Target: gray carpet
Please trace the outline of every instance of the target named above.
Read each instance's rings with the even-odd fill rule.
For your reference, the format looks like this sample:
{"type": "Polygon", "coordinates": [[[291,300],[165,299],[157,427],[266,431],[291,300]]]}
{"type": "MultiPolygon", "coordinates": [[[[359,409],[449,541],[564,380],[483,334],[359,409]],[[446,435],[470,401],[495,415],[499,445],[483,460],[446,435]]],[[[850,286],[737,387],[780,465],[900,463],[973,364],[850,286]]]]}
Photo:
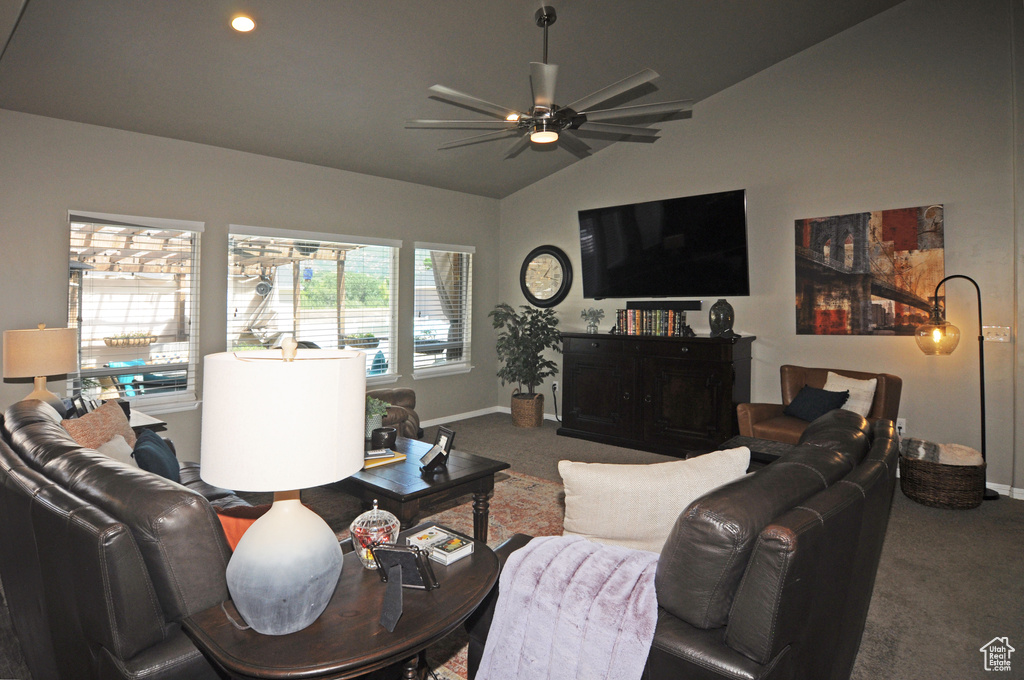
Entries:
{"type": "MultiPolygon", "coordinates": [[[[966,512],[931,509],[909,500],[897,489],[863,641],[853,674],[854,680],[957,680],[987,677],[979,648],[994,638],[1006,636],[1018,651],[1011,660],[1013,671],[1001,677],[1024,677],[1024,501],[1003,498],[966,512]]],[[[510,462],[514,471],[558,482],[557,460],[614,463],[646,463],[673,460],[669,457],[556,436],[557,423],[547,421],[538,429],[514,428],[508,415],[494,414],[446,424],[456,431],[455,448],[510,462]]],[[[355,500],[329,488],[305,491],[302,499],[322,513],[334,529],[344,528],[361,511],[355,500]]],[[[28,679],[5,607],[0,608],[0,678],[28,679]]],[[[436,429],[428,428],[423,439],[431,442],[436,429]]],[[[257,503],[265,498],[252,496],[257,503]]]]}

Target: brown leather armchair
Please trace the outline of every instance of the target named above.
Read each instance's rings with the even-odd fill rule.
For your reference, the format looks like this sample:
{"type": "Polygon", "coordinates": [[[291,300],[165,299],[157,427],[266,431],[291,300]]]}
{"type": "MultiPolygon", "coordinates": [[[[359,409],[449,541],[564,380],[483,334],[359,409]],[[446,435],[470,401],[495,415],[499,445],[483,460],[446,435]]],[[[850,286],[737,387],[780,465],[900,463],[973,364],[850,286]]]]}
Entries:
{"type": "Polygon", "coordinates": [[[873,373],[831,368],[811,368],[793,365],[784,365],[779,368],[783,404],[757,403],[745,403],[737,405],[739,433],[744,436],[796,444],[805,428],[809,425],[807,421],[783,414],[784,408],[790,404],[804,385],[820,389],[824,387],[829,371],[854,379],[865,380],[874,378],[878,380],[872,405],[867,417],[870,423],[883,418],[896,422],[902,389],[902,380],[897,376],[885,373],[873,373]]]}
{"type": "Polygon", "coordinates": [[[393,388],[391,389],[380,389],[368,391],[366,395],[388,403],[387,413],[382,420],[382,426],[397,428],[399,436],[412,439],[418,439],[424,433],[420,425],[420,419],[415,410],[416,402],[416,396],[414,390],[407,388],[393,388]]]}

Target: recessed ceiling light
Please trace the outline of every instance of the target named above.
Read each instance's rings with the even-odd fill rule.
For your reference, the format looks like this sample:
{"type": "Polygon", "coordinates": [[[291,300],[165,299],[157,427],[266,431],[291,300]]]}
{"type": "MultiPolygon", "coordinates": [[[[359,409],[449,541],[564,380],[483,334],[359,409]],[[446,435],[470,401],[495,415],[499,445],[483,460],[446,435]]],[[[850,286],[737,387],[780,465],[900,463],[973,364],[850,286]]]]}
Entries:
{"type": "Polygon", "coordinates": [[[243,32],[247,32],[251,31],[255,28],[255,24],[254,20],[247,16],[243,15],[237,15],[231,21],[231,25],[236,31],[243,32]]]}

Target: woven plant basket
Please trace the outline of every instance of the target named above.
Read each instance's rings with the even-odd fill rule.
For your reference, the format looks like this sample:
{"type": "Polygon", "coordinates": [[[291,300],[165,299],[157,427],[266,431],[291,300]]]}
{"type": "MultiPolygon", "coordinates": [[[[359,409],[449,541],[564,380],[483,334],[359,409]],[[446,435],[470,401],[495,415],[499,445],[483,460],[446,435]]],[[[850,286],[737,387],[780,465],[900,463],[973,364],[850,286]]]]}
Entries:
{"type": "Polygon", "coordinates": [[[980,506],[984,496],[986,480],[986,465],[972,466],[949,465],[900,456],[899,461],[901,491],[911,499],[927,506],[948,509],[970,509],[980,506]]]}
{"type": "Polygon", "coordinates": [[[512,394],[511,405],[511,413],[514,426],[526,428],[535,428],[540,427],[543,421],[544,402],[542,393],[536,393],[532,395],[519,393],[518,389],[512,394]]]}

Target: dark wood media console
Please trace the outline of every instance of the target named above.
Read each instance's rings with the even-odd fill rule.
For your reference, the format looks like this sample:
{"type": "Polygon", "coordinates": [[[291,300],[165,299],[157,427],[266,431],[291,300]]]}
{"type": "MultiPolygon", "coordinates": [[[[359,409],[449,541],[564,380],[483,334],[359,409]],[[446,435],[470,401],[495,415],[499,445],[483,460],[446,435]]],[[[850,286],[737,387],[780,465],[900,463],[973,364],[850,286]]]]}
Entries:
{"type": "Polygon", "coordinates": [[[563,424],[557,434],[627,447],[680,456],[690,451],[711,450],[738,433],[735,405],[750,400],[751,348],[755,337],[748,336],[729,339],[704,337],[687,338],[600,334],[564,333],[563,338],[563,424]]]}

